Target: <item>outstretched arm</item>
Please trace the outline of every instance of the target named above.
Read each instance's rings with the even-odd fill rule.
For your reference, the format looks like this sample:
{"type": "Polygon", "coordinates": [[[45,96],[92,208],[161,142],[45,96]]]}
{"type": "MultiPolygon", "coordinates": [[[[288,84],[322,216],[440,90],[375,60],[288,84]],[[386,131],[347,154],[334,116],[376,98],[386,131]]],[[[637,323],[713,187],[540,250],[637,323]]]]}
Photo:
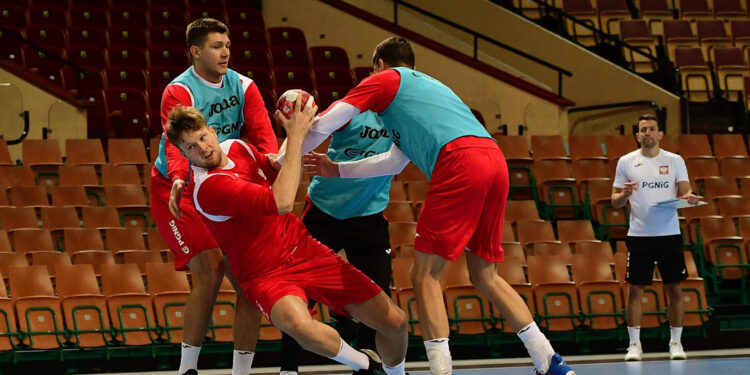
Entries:
{"type": "Polygon", "coordinates": [[[327,155],[315,153],[305,155],[304,160],[304,165],[305,173],[310,176],[354,178],[363,178],[399,174],[410,161],[397,146],[392,145],[391,149],[384,153],[374,155],[357,161],[335,163],[327,155]]]}

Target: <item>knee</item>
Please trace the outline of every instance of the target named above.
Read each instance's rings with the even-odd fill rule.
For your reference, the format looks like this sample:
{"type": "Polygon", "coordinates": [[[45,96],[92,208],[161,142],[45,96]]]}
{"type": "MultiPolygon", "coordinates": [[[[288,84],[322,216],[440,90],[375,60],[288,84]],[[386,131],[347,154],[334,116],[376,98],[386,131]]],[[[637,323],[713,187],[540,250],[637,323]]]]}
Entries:
{"type": "Polygon", "coordinates": [[[283,322],[277,322],[284,327],[284,331],[289,335],[293,337],[301,343],[308,340],[301,340],[307,338],[311,321],[311,317],[304,317],[295,315],[291,315],[283,318],[283,322]]]}
{"type": "Polygon", "coordinates": [[[223,259],[209,256],[202,260],[200,267],[195,267],[192,271],[192,275],[194,283],[194,287],[213,289],[218,289],[222,282],[224,277],[224,266],[223,259]]]}
{"type": "Polygon", "coordinates": [[[470,269],[469,272],[469,279],[472,285],[474,285],[476,289],[482,291],[488,288],[492,285],[493,275],[486,272],[476,272],[470,269]]]}
{"type": "Polygon", "coordinates": [[[406,335],[408,328],[408,319],[406,313],[398,307],[393,306],[394,313],[389,315],[393,316],[392,317],[389,322],[388,328],[392,333],[401,335],[402,334],[406,335]]]}

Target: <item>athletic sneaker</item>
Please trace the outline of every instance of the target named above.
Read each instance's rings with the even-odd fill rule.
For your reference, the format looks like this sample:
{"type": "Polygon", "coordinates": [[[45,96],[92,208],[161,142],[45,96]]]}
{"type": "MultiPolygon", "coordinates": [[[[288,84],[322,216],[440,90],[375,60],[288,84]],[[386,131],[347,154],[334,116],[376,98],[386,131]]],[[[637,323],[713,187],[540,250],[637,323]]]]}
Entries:
{"type": "Polygon", "coordinates": [[[193,369],[189,369],[191,370],[188,370],[182,374],[180,375],[198,375],[198,374],[197,370],[193,369]]]}
{"type": "Polygon", "coordinates": [[[452,375],[452,364],[450,358],[446,357],[444,353],[438,348],[434,347],[426,350],[426,352],[430,369],[431,375],[452,375]]]}
{"type": "Polygon", "coordinates": [[[680,342],[678,342],[670,341],[669,346],[669,356],[670,360],[684,360],[686,359],[686,355],[680,342]]]}
{"type": "Polygon", "coordinates": [[[642,349],[640,342],[635,342],[637,343],[631,343],[628,348],[627,353],[625,357],[625,361],[641,361],[643,352],[642,349]]]}
{"type": "Polygon", "coordinates": [[[384,375],[386,374],[383,368],[382,362],[378,354],[373,351],[369,349],[361,349],[361,353],[362,352],[367,355],[369,363],[368,369],[363,369],[353,372],[354,375],[384,375]]]}
{"type": "Polygon", "coordinates": [[[547,372],[543,374],[535,368],[532,373],[534,375],[575,375],[575,373],[564,361],[559,354],[555,353],[550,359],[550,366],[547,372]]]}

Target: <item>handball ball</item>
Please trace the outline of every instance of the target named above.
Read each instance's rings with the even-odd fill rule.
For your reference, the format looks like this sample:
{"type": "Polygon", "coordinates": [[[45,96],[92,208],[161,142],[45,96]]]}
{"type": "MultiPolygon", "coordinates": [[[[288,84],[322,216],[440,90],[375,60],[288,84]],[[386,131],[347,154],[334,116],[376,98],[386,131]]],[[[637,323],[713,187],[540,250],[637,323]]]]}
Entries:
{"type": "Polygon", "coordinates": [[[294,111],[294,107],[298,97],[301,95],[302,103],[305,108],[312,108],[314,104],[314,98],[308,93],[302,90],[298,89],[293,89],[285,91],[279,98],[276,107],[282,114],[286,119],[290,119],[291,115],[294,111]]]}

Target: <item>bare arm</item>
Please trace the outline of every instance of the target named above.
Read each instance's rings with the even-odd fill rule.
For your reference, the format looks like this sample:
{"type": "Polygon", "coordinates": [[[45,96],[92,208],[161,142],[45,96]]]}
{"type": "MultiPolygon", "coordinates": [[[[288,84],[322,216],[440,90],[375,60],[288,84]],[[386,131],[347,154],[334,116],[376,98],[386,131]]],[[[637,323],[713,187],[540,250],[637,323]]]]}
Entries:
{"type": "Polygon", "coordinates": [[[286,153],[287,162],[281,167],[278,175],[272,186],[274,197],[278,210],[279,215],[286,214],[292,212],[296,193],[299,184],[299,180],[301,172],[302,146],[303,141],[313,123],[317,105],[303,111],[301,96],[299,96],[295,106],[294,112],[288,121],[279,111],[275,112],[287,132],[286,153]]]}
{"type": "Polygon", "coordinates": [[[622,188],[613,187],[613,191],[611,197],[612,204],[615,208],[619,208],[624,207],[628,199],[634,191],[638,189],[638,182],[626,182],[622,188]]]}
{"type": "Polygon", "coordinates": [[[688,181],[678,181],[678,192],[679,198],[687,200],[689,204],[694,205],[699,203],[701,197],[693,194],[691,186],[688,181]]]}

